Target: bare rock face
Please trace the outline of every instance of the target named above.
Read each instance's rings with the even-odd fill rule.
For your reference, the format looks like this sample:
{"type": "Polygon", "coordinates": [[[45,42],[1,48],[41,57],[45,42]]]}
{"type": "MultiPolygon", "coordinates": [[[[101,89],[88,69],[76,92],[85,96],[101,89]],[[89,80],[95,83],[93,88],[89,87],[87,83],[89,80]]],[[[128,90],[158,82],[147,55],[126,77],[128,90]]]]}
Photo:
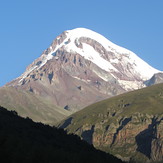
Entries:
{"type": "MultiPolygon", "coordinates": [[[[121,159],[125,161],[129,161],[136,160],[139,162],[149,162],[162,161],[163,159],[163,115],[160,115],[161,119],[157,117],[151,117],[148,115],[139,114],[135,115],[131,117],[125,117],[114,122],[107,126],[103,125],[107,120],[96,123],[91,125],[86,123],[80,127],[75,131],[73,133],[78,135],[89,143],[94,145],[98,149],[111,153],[121,159]]],[[[67,131],[72,133],[72,130],[69,131],[69,127],[67,125],[67,131]]],[[[73,127],[73,119],[71,124],[73,127]]]]}
{"type": "Polygon", "coordinates": [[[157,124],[155,127],[155,136],[152,141],[151,144],[151,156],[152,160],[157,161],[162,161],[163,159],[163,117],[157,124]]]}
{"type": "Polygon", "coordinates": [[[146,85],[149,86],[156,84],[163,83],[163,73],[159,72],[161,73],[157,73],[153,75],[151,79],[145,82],[146,85]]]}
{"type": "MultiPolygon", "coordinates": [[[[94,102],[98,101],[107,97],[110,97],[117,94],[123,93],[125,90],[117,84],[115,79],[111,75],[107,74],[106,77],[110,79],[109,83],[103,80],[93,71],[98,71],[98,67],[94,64],[88,61],[83,59],[79,54],[73,54],[65,52],[62,48],[56,52],[56,57],[61,56],[60,58],[54,58],[48,61],[48,64],[46,64],[38,70],[33,71],[26,77],[22,81],[21,85],[14,85],[18,88],[28,90],[38,95],[42,96],[51,100],[55,104],[64,108],[64,107],[68,106],[67,108],[71,110],[77,110],[82,108],[94,102]]],[[[99,73],[105,73],[102,69],[99,73]]]]}
{"type": "Polygon", "coordinates": [[[50,47],[45,50],[40,57],[27,67],[26,71],[21,76],[7,84],[7,86],[14,86],[14,87],[32,92],[49,100],[54,104],[66,109],[67,110],[76,111],[88,105],[106,98],[114,96],[125,92],[144,87],[143,82],[151,77],[157,70],[153,68],[143,61],[130,51],[114,44],[99,34],[87,29],[80,28],[64,32],[53,41],[50,47]],[[144,70],[148,70],[148,72],[144,73],[144,70]]]}

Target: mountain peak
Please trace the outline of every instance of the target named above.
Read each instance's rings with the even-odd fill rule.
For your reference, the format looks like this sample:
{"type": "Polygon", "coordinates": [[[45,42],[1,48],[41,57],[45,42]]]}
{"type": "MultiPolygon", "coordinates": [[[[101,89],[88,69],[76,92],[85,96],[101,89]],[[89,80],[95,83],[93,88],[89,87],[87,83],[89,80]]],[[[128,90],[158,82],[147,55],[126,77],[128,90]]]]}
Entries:
{"type": "MultiPolygon", "coordinates": [[[[75,42],[75,40],[78,41],[78,39],[82,37],[89,38],[96,41],[97,42],[101,45],[101,47],[105,48],[108,52],[115,53],[115,59],[110,60],[109,62],[113,62],[113,63],[118,62],[118,58],[119,59],[123,56],[127,58],[129,64],[135,64],[136,67],[138,71],[142,76],[143,80],[146,80],[152,77],[153,74],[160,72],[160,71],[152,67],[145,62],[141,59],[134,53],[131,51],[127,49],[117,45],[113,43],[106,38],[100,34],[89,29],[83,28],[75,28],[77,29],[69,30],[67,31],[67,35],[71,41],[71,43],[75,42]]],[[[71,47],[70,47],[67,49],[71,48],[71,50],[74,50],[76,48],[73,46],[71,47]]],[[[94,55],[93,51],[92,50],[91,55],[94,55]]],[[[111,66],[114,70],[116,69],[111,66]]],[[[78,50],[75,51],[79,52],[78,50]]],[[[110,64],[114,65],[112,63],[110,64]]],[[[90,52],[89,50],[88,53],[90,52]]],[[[108,64],[110,63],[105,63],[108,64]]],[[[99,63],[99,60],[98,61],[99,63]]]]}
{"type": "Polygon", "coordinates": [[[130,51],[113,43],[106,38],[102,35],[92,30],[84,28],[74,28],[76,29],[68,30],[66,31],[68,35],[71,39],[77,39],[75,38],[85,37],[90,38],[97,41],[105,47],[103,48],[109,49],[107,48],[111,47],[115,50],[120,52],[121,53],[126,53],[130,51]]]}
{"type": "Polygon", "coordinates": [[[85,28],[75,28],[77,29],[68,30],[59,35],[52,43],[49,48],[46,49],[39,58],[34,61],[19,78],[8,84],[18,87],[23,87],[23,89],[32,90],[37,94],[53,96],[55,96],[55,104],[68,108],[73,102],[75,107],[81,104],[80,108],[83,107],[83,103],[86,105],[102,99],[128,91],[145,87],[145,81],[150,79],[154,74],[160,72],[146,63],[134,53],[113,43],[100,34],[85,28]],[[63,97],[61,102],[58,98],[60,98],[63,97]],[[60,91],[60,97],[58,94],[60,91]],[[72,97],[70,101],[70,96],[72,97]]]}
{"type": "MultiPolygon", "coordinates": [[[[22,76],[22,79],[20,79],[20,83],[31,71],[38,69],[37,70],[39,69],[46,64],[49,59],[50,61],[53,57],[58,58],[62,56],[56,56],[56,52],[62,48],[64,48],[64,51],[71,53],[77,53],[86,59],[92,62],[105,71],[110,73],[111,72],[116,72],[111,74],[113,75],[112,76],[117,79],[117,75],[114,73],[122,74],[122,67],[123,69],[128,69],[129,76],[133,76],[133,73],[138,75],[135,76],[140,76],[142,80],[146,80],[150,79],[153,75],[154,74],[160,72],[149,65],[141,59],[134,53],[131,51],[117,45],[113,43],[106,38],[100,34],[89,29],[83,28],[76,28],[72,30],[68,30],[64,32],[56,38],[48,49],[44,51],[40,58],[35,61],[27,70],[22,76]],[[119,68],[119,64],[120,66],[121,68],[119,68]]],[[[123,71],[126,75],[126,70],[123,71]]]]}
{"type": "MultiPolygon", "coordinates": [[[[66,45],[66,50],[70,51],[74,51],[80,54],[87,59],[92,61],[101,68],[109,72],[113,70],[117,72],[120,70],[117,70],[115,63],[116,65],[117,63],[122,61],[126,62],[126,65],[133,65],[134,67],[134,71],[136,70],[143,80],[147,80],[152,77],[153,74],[159,72],[159,70],[156,70],[141,59],[134,53],[131,51],[117,45],[113,43],[106,38],[100,34],[93,31],[89,29],[83,28],[78,28],[71,30],[67,31],[67,37],[68,37],[70,41],[69,45],[66,45]],[[91,41],[85,41],[82,43],[83,47],[79,49],[74,43],[79,44],[80,40],[84,40],[85,39],[83,38],[88,39],[96,41],[91,45],[92,47],[89,46],[91,41]],[[99,50],[97,53],[95,52],[97,44],[99,44],[101,49],[105,49],[99,53],[99,50]],[[108,54],[104,54],[102,53],[106,53],[107,50],[108,54]],[[110,55],[114,53],[114,56],[110,55]],[[110,58],[107,61],[106,58],[110,58]]],[[[129,70],[132,71],[132,70],[133,69],[129,70]]]]}

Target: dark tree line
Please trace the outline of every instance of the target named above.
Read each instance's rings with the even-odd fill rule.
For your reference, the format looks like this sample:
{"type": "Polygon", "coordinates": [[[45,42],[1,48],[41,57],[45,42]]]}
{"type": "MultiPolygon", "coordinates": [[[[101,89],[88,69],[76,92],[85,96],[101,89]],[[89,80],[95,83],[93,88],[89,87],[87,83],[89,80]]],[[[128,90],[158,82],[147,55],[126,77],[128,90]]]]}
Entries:
{"type": "Polygon", "coordinates": [[[8,111],[4,108],[0,106],[0,162],[5,163],[121,163],[122,161],[110,155],[95,149],[94,147],[81,140],[78,136],[73,135],[69,135],[62,129],[60,129],[39,123],[34,123],[31,119],[27,118],[23,118],[19,117],[15,111],[8,111]]]}

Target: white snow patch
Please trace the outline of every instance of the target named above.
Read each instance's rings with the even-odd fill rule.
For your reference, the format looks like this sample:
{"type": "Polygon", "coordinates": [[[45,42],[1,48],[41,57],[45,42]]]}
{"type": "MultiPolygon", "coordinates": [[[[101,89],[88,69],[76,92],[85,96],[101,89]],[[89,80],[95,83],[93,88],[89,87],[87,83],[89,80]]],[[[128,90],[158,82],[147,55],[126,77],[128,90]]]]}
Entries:
{"type": "Polygon", "coordinates": [[[138,57],[135,53],[131,52],[130,52],[128,56],[128,61],[127,59],[128,63],[129,63],[133,65],[133,69],[137,71],[137,74],[138,72],[141,76],[143,80],[147,80],[150,79],[153,75],[154,74],[160,72],[160,71],[152,67],[144,61],[138,57]]]}
{"type": "Polygon", "coordinates": [[[33,67],[27,71],[24,71],[26,72],[22,75],[20,81],[19,79],[19,83],[26,77],[27,77],[28,74],[34,70],[37,66],[35,66],[33,67]]]}
{"type": "MultiPolygon", "coordinates": [[[[69,45],[68,49],[70,49],[74,51],[78,51],[77,48],[74,43],[73,43],[76,38],[85,37],[90,38],[99,42],[106,50],[114,52],[116,57],[118,58],[118,57],[122,58],[122,56],[126,57],[122,59],[127,60],[125,61],[134,65],[134,69],[140,74],[143,80],[147,80],[152,77],[153,74],[160,72],[160,71],[152,67],[141,59],[134,53],[131,51],[117,45],[113,43],[107,39],[103,36],[91,30],[83,28],[75,28],[77,29],[69,30],[68,29],[67,34],[71,41],[71,46],[69,43],[68,47],[69,45]]],[[[92,49],[94,48],[89,48],[87,44],[87,46],[83,44],[84,45],[83,50],[85,51],[85,54],[82,53],[78,53],[80,54],[84,56],[85,56],[85,58],[90,60],[96,64],[101,68],[105,69],[107,72],[108,66],[109,68],[117,71],[111,64],[112,63],[118,63],[119,61],[120,60],[116,59],[111,60],[111,63],[110,63],[103,59],[100,59],[99,54],[98,55],[98,58],[96,58],[97,56],[93,50],[92,49]],[[98,65],[96,61],[98,61],[100,62],[98,65]],[[107,67],[106,64],[106,63],[109,63],[107,67]],[[89,53],[90,54],[86,54],[88,51],[89,53]],[[96,55],[96,57],[94,57],[95,55],[96,55]]]]}
{"type": "Polygon", "coordinates": [[[110,62],[113,63],[119,63],[119,61],[116,57],[116,59],[110,59],[110,62]]]}
{"type": "Polygon", "coordinates": [[[71,40],[75,40],[76,38],[85,37],[90,38],[99,42],[106,50],[111,50],[112,48],[112,51],[117,52],[122,54],[123,53],[128,53],[129,50],[128,50],[113,43],[106,38],[100,34],[88,29],[84,28],[75,28],[77,29],[69,30],[67,31],[71,40]]]}
{"type": "Polygon", "coordinates": [[[99,71],[92,70],[95,74],[103,80],[107,82],[107,81],[111,80],[110,79],[106,73],[105,74],[103,73],[97,72],[99,71]]]}
{"type": "Polygon", "coordinates": [[[71,76],[74,78],[78,80],[83,81],[87,83],[88,83],[92,80],[86,80],[75,76],[71,76]]]}
{"type": "Polygon", "coordinates": [[[123,88],[128,91],[130,90],[134,90],[139,89],[145,87],[144,83],[143,85],[142,82],[134,81],[133,81],[119,80],[118,81],[123,88]]]}
{"type": "Polygon", "coordinates": [[[91,61],[101,68],[107,71],[113,69],[111,70],[119,71],[111,64],[117,64],[120,62],[119,59],[120,57],[122,62],[124,59],[125,64],[129,63],[133,65],[133,70],[137,70],[136,71],[137,74],[141,74],[141,76],[143,80],[147,80],[151,78],[153,74],[160,72],[160,71],[152,67],[145,62],[136,55],[136,54],[131,51],[117,45],[113,43],[107,39],[103,36],[91,30],[83,28],[75,28],[77,29],[69,30],[67,31],[67,35],[70,39],[71,40],[70,44],[67,45],[67,49],[73,51],[77,52],[81,55],[85,57],[87,59],[91,61]],[[95,51],[92,47],[86,44],[83,44],[83,49],[77,48],[74,42],[76,40],[81,37],[85,37],[90,38],[99,42],[107,51],[111,51],[115,53],[115,59],[111,59],[110,62],[107,61],[101,57],[100,58],[100,54],[95,51]]]}
{"type": "Polygon", "coordinates": [[[119,71],[109,63],[110,62],[101,57],[99,53],[95,51],[93,47],[87,44],[83,43],[83,49],[77,48],[73,42],[72,42],[66,46],[66,50],[69,52],[76,52],[82,56],[86,59],[91,61],[99,67],[104,70],[108,72],[115,71],[119,71]]]}

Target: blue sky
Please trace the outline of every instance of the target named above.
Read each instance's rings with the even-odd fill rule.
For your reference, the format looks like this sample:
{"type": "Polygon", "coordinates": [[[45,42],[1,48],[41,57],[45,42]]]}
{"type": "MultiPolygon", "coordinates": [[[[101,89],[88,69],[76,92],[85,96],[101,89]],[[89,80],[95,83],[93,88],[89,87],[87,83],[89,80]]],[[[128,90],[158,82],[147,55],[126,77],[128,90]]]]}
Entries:
{"type": "Polygon", "coordinates": [[[79,27],[83,27],[91,29],[103,35],[111,41],[136,53],[140,57],[152,66],[160,70],[163,70],[163,15],[163,0],[88,0],[16,0],[0,0],[0,56],[1,60],[0,69],[0,86],[1,86],[22,74],[27,66],[35,59],[41,55],[42,51],[46,49],[57,36],[65,30],[72,29],[79,27]]]}

